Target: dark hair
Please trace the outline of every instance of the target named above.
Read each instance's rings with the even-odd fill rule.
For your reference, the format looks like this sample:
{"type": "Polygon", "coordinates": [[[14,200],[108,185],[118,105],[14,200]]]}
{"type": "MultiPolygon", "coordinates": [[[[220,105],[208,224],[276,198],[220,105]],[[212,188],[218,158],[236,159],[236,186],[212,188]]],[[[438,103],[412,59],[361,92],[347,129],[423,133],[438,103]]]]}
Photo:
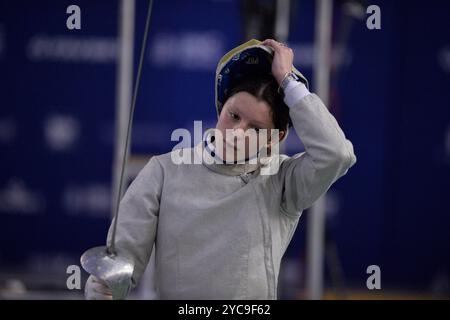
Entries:
{"type": "Polygon", "coordinates": [[[226,92],[225,101],[233,95],[243,91],[252,95],[259,100],[265,101],[270,106],[272,118],[275,129],[279,129],[281,131],[286,131],[291,124],[291,120],[289,116],[289,109],[284,102],[280,93],[278,93],[278,83],[272,75],[253,75],[249,76],[241,77],[232,84],[230,89],[226,92]]]}

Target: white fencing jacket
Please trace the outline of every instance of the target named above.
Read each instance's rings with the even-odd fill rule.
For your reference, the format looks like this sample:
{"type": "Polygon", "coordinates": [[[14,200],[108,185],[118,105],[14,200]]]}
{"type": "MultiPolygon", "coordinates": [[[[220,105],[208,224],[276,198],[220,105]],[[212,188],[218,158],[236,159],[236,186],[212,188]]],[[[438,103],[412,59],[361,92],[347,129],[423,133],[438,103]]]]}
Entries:
{"type": "MultiPolygon", "coordinates": [[[[121,202],[116,241],[119,254],[128,255],[135,263],[133,285],[137,284],[147,264],[154,244],[156,251],[156,283],[161,299],[277,299],[277,283],[281,259],[291,239],[303,210],[309,207],[339,178],[345,174],[356,161],[352,145],[318,96],[309,92],[302,84],[288,90],[284,101],[290,108],[290,115],[295,129],[306,150],[293,156],[278,155],[280,161],[270,161],[266,166],[277,165],[276,175],[260,175],[262,165],[230,164],[174,164],[169,153],[152,157],[130,185],[121,202]]],[[[196,152],[202,153],[202,143],[195,147],[182,150],[192,155],[196,152]]],[[[108,236],[108,243],[111,239],[112,224],[108,236]]]]}

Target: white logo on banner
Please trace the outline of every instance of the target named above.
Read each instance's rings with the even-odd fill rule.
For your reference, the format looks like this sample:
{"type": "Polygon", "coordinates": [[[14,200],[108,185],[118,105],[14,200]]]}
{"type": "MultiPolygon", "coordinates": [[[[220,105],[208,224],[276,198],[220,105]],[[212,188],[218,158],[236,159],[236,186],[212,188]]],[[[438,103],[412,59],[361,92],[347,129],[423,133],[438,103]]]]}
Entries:
{"type": "Polygon", "coordinates": [[[44,127],[44,131],[45,139],[47,146],[51,149],[55,151],[66,151],[72,148],[74,144],[78,141],[80,133],[79,122],[74,118],[69,116],[55,115],[48,118],[45,122],[44,127]]]}
{"type": "Polygon", "coordinates": [[[32,61],[51,61],[74,62],[97,63],[115,63],[117,55],[117,43],[115,38],[109,37],[73,37],[40,35],[36,35],[30,39],[27,48],[27,56],[32,61]]]}
{"type": "MultiPolygon", "coordinates": [[[[290,43],[290,46],[294,52],[294,65],[300,68],[312,68],[314,63],[315,57],[317,56],[315,53],[315,48],[313,44],[302,44],[290,43]]],[[[350,64],[352,60],[351,53],[342,46],[337,46],[332,48],[331,55],[331,65],[334,67],[345,66],[350,64]]]]}
{"type": "Polygon", "coordinates": [[[13,179],[3,188],[5,189],[0,189],[0,211],[10,213],[18,212],[16,213],[35,214],[44,210],[45,205],[42,197],[37,193],[30,190],[22,180],[18,179],[13,179]]]}
{"type": "Polygon", "coordinates": [[[64,191],[62,197],[62,206],[66,212],[67,212],[71,215],[78,215],[81,213],[91,216],[102,217],[108,216],[110,208],[111,202],[110,188],[106,185],[98,184],[92,184],[88,185],[68,186],[64,191]]]}
{"type": "Polygon", "coordinates": [[[178,34],[162,33],[156,35],[148,52],[148,58],[154,66],[163,67],[167,66],[196,71],[196,70],[203,71],[215,70],[218,61],[224,52],[224,36],[219,32],[212,31],[208,32],[190,32],[178,34]]]}

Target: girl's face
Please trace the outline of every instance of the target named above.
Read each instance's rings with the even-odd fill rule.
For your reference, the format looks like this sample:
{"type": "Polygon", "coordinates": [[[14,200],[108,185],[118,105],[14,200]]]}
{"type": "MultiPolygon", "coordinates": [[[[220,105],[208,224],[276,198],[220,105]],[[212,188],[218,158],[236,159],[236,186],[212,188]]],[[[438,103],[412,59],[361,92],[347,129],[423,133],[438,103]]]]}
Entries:
{"type": "MultiPolygon", "coordinates": [[[[271,109],[265,101],[260,100],[248,93],[243,91],[235,94],[227,100],[222,110],[218,121],[216,127],[222,134],[223,140],[223,149],[222,158],[227,161],[237,161],[237,160],[251,157],[264,147],[270,148],[271,138],[276,131],[270,130],[275,128],[272,120],[271,109]]],[[[281,139],[283,132],[279,132],[281,139]]]]}

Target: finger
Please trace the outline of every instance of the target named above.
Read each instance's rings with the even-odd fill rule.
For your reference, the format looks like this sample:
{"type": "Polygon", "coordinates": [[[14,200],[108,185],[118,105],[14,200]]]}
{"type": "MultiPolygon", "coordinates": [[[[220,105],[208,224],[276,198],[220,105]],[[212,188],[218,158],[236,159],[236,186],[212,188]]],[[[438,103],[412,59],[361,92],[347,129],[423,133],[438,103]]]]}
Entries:
{"type": "Polygon", "coordinates": [[[85,291],[85,295],[88,300],[93,299],[112,299],[112,292],[110,288],[101,280],[93,276],[90,276],[86,284],[85,291]],[[97,298],[100,296],[106,296],[102,298],[97,298]]]}
{"type": "Polygon", "coordinates": [[[107,283],[104,281],[96,277],[93,277],[92,280],[93,283],[97,285],[99,285],[104,287],[109,288],[107,283]]]}
{"type": "Polygon", "coordinates": [[[92,289],[96,291],[105,293],[112,294],[112,292],[110,288],[104,283],[92,283],[92,289]]]}
{"type": "Polygon", "coordinates": [[[106,286],[97,284],[95,285],[93,285],[92,288],[93,290],[99,293],[105,294],[112,295],[112,292],[110,288],[106,286]]]}
{"type": "Polygon", "coordinates": [[[276,46],[277,48],[277,44],[275,40],[271,39],[267,39],[263,41],[262,44],[265,45],[269,46],[275,49],[276,46]]]}
{"type": "Polygon", "coordinates": [[[279,51],[278,52],[284,49],[285,48],[287,48],[287,46],[284,46],[280,43],[272,39],[265,39],[267,40],[263,41],[263,44],[272,47],[275,51],[279,51]]]}
{"type": "Polygon", "coordinates": [[[91,279],[93,283],[96,283],[106,285],[106,282],[94,276],[93,275],[91,279]]]}
{"type": "Polygon", "coordinates": [[[266,39],[261,43],[274,44],[279,43],[275,40],[270,38],[266,39]]]}
{"type": "Polygon", "coordinates": [[[85,294],[86,301],[87,300],[111,300],[113,299],[112,294],[101,292],[101,290],[97,290],[91,285],[90,287],[86,287],[85,294]]]}
{"type": "Polygon", "coordinates": [[[112,295],[102,294],[100,294],[94,291],[93,291],[86,293],[85,298],[87,300],[113,300],[113,299],[112,295]]]}
{"type": "Polygon", "coordinates": [[[90,300],[113,300],[113,299],[112,295],[105,295],[101,294],[103,295],[93,295],[90,300]]]}

